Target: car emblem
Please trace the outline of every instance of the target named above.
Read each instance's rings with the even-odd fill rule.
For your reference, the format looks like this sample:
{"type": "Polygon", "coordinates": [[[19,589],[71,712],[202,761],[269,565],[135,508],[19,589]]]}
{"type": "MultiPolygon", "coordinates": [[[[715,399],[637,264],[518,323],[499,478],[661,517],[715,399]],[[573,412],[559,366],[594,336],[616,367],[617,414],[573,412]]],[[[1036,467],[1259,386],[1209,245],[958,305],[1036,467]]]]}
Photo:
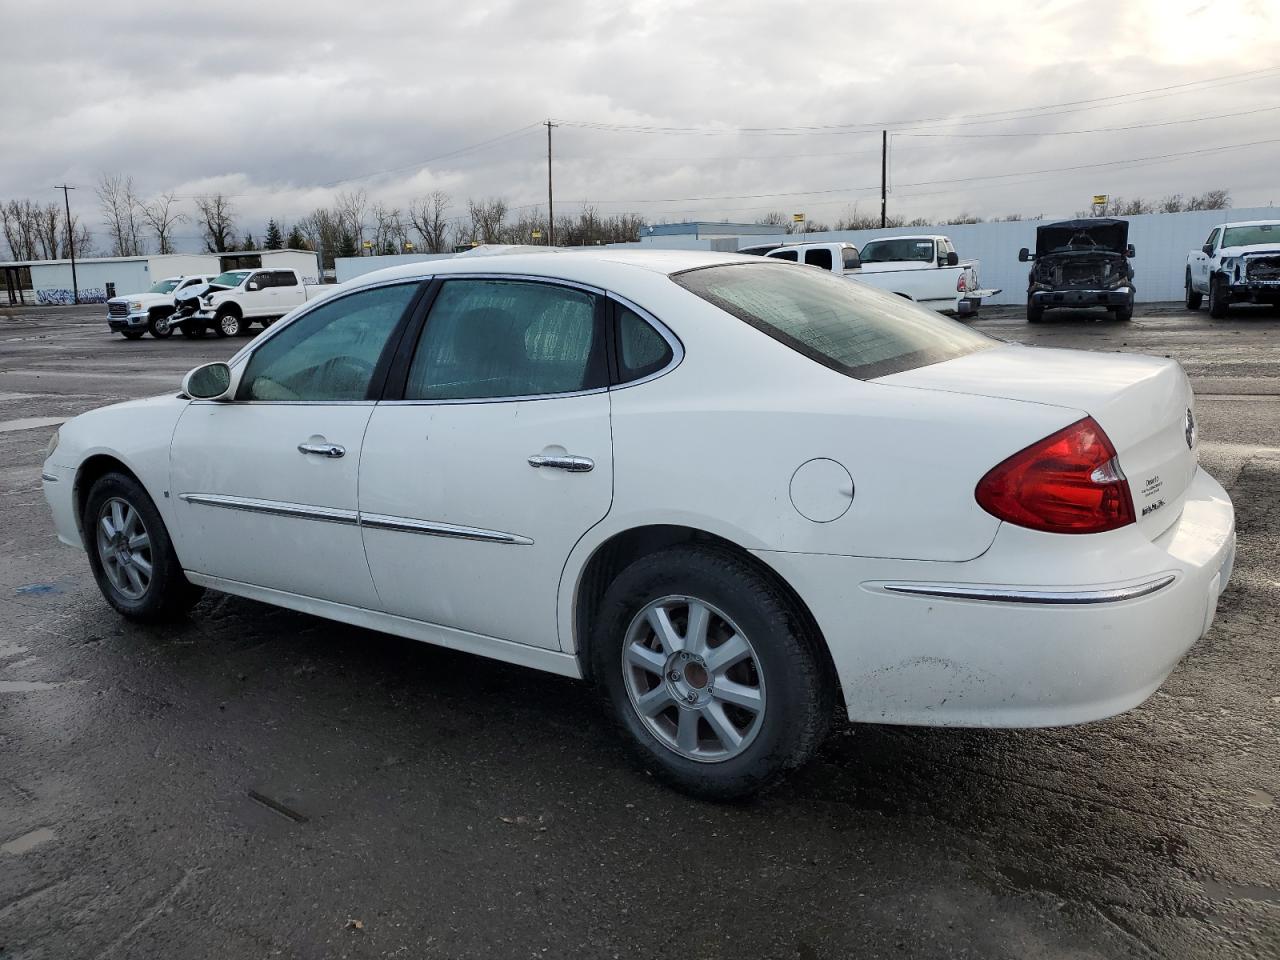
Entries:
{"type": "Polygon", "coordinates": [[[1186,419],[1185,436],[1187,445],[1189,449],[1194,449],[1196,437],[1196,426],[1194,417],[1190,407],[1186,412],[1186,419]]]}

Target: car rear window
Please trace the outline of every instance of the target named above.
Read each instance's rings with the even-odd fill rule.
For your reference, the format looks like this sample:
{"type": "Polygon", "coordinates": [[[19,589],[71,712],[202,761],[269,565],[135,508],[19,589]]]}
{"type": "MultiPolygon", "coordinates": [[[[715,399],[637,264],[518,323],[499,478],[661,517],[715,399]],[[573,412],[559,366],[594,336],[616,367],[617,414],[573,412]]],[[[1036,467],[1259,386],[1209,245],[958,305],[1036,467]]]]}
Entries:
{"type": "Polygon", "coordinates": [[[948,360],[996,345],[992,339],[903,298],[834,275],[767,262],[723,265],[695,269],[672,275],[673,282],[809,358],[856,379],[871,379],[948,360]]]}

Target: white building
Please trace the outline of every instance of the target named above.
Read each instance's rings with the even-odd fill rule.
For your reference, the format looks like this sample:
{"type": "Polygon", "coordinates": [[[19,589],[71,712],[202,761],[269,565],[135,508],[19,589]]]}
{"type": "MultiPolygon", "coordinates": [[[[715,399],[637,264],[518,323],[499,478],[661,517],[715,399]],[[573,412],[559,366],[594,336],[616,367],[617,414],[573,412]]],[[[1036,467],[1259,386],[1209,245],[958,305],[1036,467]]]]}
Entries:
{"type": "MultiPolygon", "coordinates": [[[[284,249],[224,253],[158,254],[123,257],[76,259],[75,282],[81,303],[102,302],[112,296],[125,296],[145,291],[155,283],[166,278],[194,274],[218,274],[230,269],[264,267],[290,268],[298,270],[306,283],[317,283],[318,257],[311,251],[284,249]]],[[[57,260],[0,262],[0,283],[7,292],[7,301],[11,304],[30,302],[46,304],[73,302],[75,298],[71,260],[57,260]]]]}

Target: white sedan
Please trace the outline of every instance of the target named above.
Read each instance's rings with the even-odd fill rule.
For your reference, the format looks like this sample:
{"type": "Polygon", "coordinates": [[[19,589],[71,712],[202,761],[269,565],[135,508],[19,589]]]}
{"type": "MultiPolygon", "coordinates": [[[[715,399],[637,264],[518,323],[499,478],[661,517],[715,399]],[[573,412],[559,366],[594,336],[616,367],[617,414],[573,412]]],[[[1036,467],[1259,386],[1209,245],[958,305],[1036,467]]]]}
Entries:
{"type": "Polygon", "coordinates": [[[207,588],[594,682],[647,765],[681,788],[714,798],[748,794],[813,755],[837,706],[854,722],[1015,727],[1085,723],[1128,710],[1148,698],[1210,625],[1234,558],[1234,510],[1224,490],[1198,464],[1192,391],[1179,365],[1166,359],[1005,345],[901,299],[812,269],[755,258],[688,252],[635,253],[604,250],[418,263],[366,275],[297,310],[230,359],[192,370],[179,393],[112,406],[74,418],[52,439],[42,478],[60,540],[84,549],[106,600],[124,616],[144,620],[185,613],[207,588]]]}

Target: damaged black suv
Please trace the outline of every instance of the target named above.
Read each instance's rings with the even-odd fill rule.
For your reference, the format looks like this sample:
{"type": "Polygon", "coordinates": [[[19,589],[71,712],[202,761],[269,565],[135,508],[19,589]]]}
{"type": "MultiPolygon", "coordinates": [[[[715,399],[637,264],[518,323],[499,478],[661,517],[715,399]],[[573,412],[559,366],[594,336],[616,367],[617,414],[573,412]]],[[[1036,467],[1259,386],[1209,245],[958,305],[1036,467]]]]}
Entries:
{"type": "Polygon", "coordinates": [[[1023,247],[1018,254],[1021,262],[1035,261],[1028,278],[1027,321],[1033,323],[1040,322],[1047,308],[1105,306],[1118,320],[1129,321],[1132,316],[1135,293],[1131,260],[1135,255],[1134,247],[1127,243],[1128,221],[1115,219],[1098,218],[1071,220],[1037,226],[1035,253],[1023,247]]]}

